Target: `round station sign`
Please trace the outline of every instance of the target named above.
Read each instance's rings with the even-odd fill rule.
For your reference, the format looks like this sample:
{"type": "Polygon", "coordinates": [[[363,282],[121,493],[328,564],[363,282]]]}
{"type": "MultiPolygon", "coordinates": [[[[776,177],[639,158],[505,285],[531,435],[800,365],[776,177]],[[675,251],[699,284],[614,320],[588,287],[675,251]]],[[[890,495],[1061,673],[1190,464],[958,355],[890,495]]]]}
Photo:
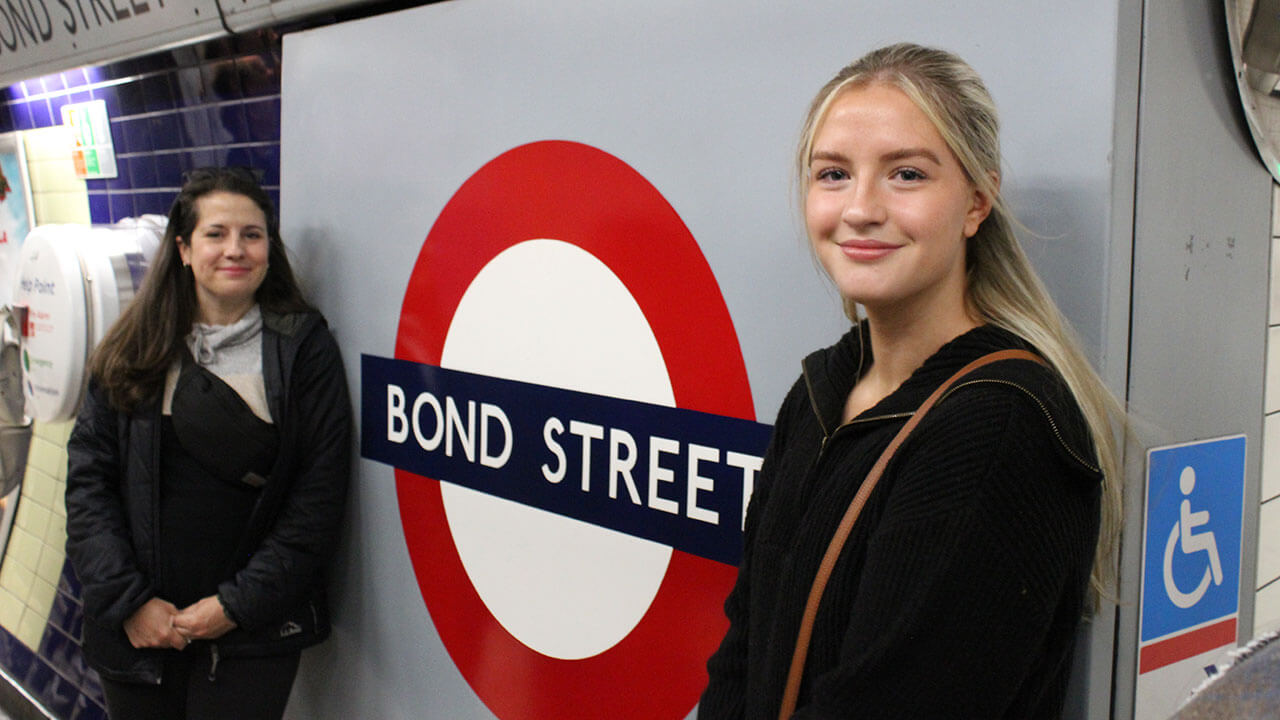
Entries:
{"type": "MultiPolygon", "coordinates": [[[[397,494],[409,552],[428,611],[452,659],[478,696],[501,720],[682,719],[691,711],[706,680],[705,663],[727,628],[721,607],[737,573],[733,565],[646,538],[631,521],[613,523],[606,508],[642,509],[661,519],[674,514],[693,524],[740,522],[700,506],[709,488],[697,465],[724,458],[713,450],[653,433],[642,438],[597,424],[552,417],[543,428],[548,460],[521,466],[510,460],[511,420],[482,404],[478,431],[468,422],[465,402],[433,397],[413,404],[414,412],[439,411],[436,435],[413,426],[419,443],[444,446],[445,431],[506,432],[507,448],[480,453],[481,461],[503,470],[501,487],[534,481],[599,501],[606,510],[586,520],[522,503],[515,492],[481,492],[397,468],[397,494]],[[675,499],[661,495],[671,474],[660,463],[685,456],[690,479],[675,499]],[[632,481],[632,468],[649,467],[649,489],[632,481]]],[[[488,377],[747,420],[756,417],[737,336],[712,271],[687,227],[657,189],[619,158],[577,142],[545,141],[513,148],[479,168],[454,194],[425,239],[403,299],[395,359],[488,377]]]]}

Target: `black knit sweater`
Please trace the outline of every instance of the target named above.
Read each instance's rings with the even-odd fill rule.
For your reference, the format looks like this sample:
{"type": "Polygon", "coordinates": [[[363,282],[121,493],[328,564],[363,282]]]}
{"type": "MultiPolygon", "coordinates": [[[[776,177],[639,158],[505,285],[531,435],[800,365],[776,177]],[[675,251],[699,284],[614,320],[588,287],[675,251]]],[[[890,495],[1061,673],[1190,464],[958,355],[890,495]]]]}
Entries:
{"type": "MultiPolygon", "coordinates": [[[[1051,370],[1029,361],[1006,361],[983,367],[963,380],[934,407],[899,450],[864,509],[836,565],[817,616],[795,718],[1040,718],[1061,714],[1076,627],[1082,615],[1098,528],[1100,478],[1083,418],[1060,378],[1051,370]]],[[[1027,347],[1016,335],[987,325],[957,337],[929,358],[900,388],[846,425],[839,421],[860,365],[859,335],[852,330],[838,344],[806,357],[803,375],[784,400],[748,515],[740,576],[725,605],[731,628],[708,665],[711,681],[700,702],[699,719],[776,719],[804,604],[822,554],[860,482],[894,434],[931,391],[968,362],[995,350],[1027,347]]]]}

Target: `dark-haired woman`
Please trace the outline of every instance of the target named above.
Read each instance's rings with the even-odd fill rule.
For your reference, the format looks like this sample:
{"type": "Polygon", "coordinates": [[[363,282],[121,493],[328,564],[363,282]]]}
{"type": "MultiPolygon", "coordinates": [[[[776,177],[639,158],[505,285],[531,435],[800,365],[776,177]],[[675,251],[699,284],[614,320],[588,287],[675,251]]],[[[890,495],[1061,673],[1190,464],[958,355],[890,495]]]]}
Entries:
{"type": "Polygon", "coordinates": [[[83,590],[85,656],[102,678],[110,716],[118,720],[148,718],[281,718],[303,649],[324,639],[329,630],[323,582],[342,518],[350,464],[351,408],[339,351],[321,316],[302,298],[291,271],[269,198],[249,172],[235,168],[193,171],[172,206],[166,237],[138,294],[92,356],[90,387],[70,439],[67,487],[67,551],[83,590]]]}

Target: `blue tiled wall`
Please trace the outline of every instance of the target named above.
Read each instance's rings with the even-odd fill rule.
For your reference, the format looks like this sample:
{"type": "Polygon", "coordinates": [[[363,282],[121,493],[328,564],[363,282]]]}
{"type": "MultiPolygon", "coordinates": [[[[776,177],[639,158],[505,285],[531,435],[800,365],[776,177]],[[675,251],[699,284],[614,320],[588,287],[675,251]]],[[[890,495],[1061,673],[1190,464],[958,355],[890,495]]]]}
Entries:
{"type": "Polygon", "coordinates": [[[60,124],[63,104],[100,99],[106,102],[119,171],[118,178],[88,181],[91,219],[98,224],[147,213],[166,213],[187,169],[216,165],[251,166],[262,170],[264,186],[278,205],[280,125],[280,42],[277,33],[267,30],[103,66],[72,71],[21,82],[6,89],[0,105],[0,133],[60,124]]]}
{"type": "MultiPolygon", "coordinates": [[[[263,172],[263,184],[278,207],[280,142],[280,40],[276,32],[268,30],[99,67],[73,71],[27,81],[6,89],[0,99],[0,133],[45,127],[60,123],[60,108],[64,103],[101,99],[106,102],[119,171],[117,179],[87,181],[92,222],[105,223],[145,213],[166,214],[188,168],[216,165],[252,166],[263,172]]],[[[46,630],[38,648],[30,649],[9,632],[0,627],[0,666],[53,714],[65,720],[105,720],[101,688],[96,674],[86,666],[79,646],[82,617],[79,586],[69,566],[64,568],[46,630]]]]}
{"type": "Polygon", "coordinates": [[[48,622],[38,648],[32,650],[5,629],[0,628],[0,664],[8,676],[21,685],[51,713],[65,720],[107,720],[98,675],[87,666],[80,648],[80,641],[83,619],[80,587],[68,563],[63,569],[48,622]]]}

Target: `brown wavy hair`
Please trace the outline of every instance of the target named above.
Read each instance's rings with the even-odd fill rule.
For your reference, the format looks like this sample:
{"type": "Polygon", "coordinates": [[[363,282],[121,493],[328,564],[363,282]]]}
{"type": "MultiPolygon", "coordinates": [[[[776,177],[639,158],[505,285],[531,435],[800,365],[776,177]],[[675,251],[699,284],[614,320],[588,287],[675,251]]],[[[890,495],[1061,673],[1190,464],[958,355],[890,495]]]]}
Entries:
{"type": "Polygon", "coordinates": [[[166,233],[138,292],[93,353],[89,362],[90,377],[105,390],[112,407],[128,413],[143,403],[159,397],[168,368],[179,358],[183,340],[191,331],[198,310],[193,273],[182,264],[177,244],[187,245],[198,221],[197,200],[210,193],[221,191],[242,195],[254,201],[265,214],[269,241],[268,269],[254,297],[263,310],[281,313],[312,311],[312,306],[304,298],[292,272],[271,201],[251,170],[244,168],[206,168],[187,172],[183,186],[170,208],[166,233]]]}

